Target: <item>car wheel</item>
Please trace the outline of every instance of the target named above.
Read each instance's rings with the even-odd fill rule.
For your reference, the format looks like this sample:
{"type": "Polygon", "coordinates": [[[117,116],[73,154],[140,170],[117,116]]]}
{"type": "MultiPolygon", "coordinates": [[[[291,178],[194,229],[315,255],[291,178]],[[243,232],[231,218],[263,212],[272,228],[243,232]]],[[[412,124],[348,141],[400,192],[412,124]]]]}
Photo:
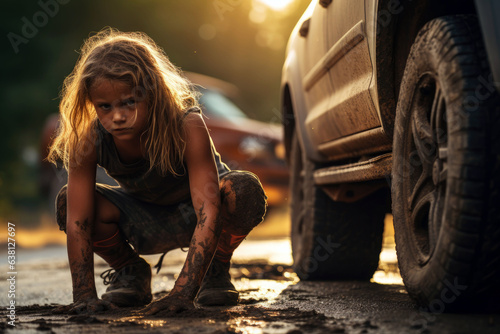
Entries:
{"type": "Polygon", "coordinates": [[[370,279],[377,268],[382,241],[384,219],[387,207],[386,203],[388,196],[382,195],[383,189],[355,203],[342,203],[331,200],[321,188],[316,186],[313,181],[313,173],[316,166],[303,155],[296,133],[292,141],[291,160],[291,179],[290,183],[291,201],[291,238],[294,269],[299,278],[306,280],[316,280],[355,279],[366,280],[370,279]]]}
{"type": "Polygon", "coordinates": [[[500,154],[500,113],[498,95],[493,85],[487,83],[491,78],[477,20],[471,16],[450,16],[433,20],[422,28],[410,52],[401,86],[396,116],[393,155],[392,197],[397,254],[401,274],[408,292],[421,306],[438,313],[459,309],[485,306],[489,295],[498,296],[500,265],[500,226],[499,222],[500,154]]]}

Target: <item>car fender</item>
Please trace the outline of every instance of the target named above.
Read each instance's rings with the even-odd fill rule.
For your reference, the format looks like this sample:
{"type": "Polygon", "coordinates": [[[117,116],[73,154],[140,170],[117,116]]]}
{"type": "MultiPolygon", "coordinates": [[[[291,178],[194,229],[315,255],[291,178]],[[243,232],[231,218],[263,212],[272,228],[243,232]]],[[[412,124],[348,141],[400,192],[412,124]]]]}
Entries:
{"type": "MultiPolygon", "coordinates": [[[[300,73],[296,49],[291,47],[285,61],[282,73],[282,100],[284,97],[285,87],[288,86],[292,106],[293,116],[293,121],[289,120],[290,115],[283,115],[283,122],[286,129],[291,130],[285,132],[292,134],[293,129],[289,128],[295,126],[300,144],[308,159],[315,161],[321,161],[325,159],[317,150],[307,135],[307,132],[305,128],[307,112],[306,111],[306,105],[302,87],[301,73],[300,73]]],[[[285,138],[285,142],[291,140],[291,138],[285,138]]]]}

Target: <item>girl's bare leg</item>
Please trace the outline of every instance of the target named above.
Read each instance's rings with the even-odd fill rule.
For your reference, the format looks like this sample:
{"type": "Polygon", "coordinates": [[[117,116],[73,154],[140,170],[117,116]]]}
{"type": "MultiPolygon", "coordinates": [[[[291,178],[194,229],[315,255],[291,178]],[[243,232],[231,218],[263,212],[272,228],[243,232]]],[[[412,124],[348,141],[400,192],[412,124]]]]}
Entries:
{"type": "MultiPolygon", "coordinates": [[[[152,298],[151,293],[151,270],[149,264],[139,256],[125,240],[119,230],[117,223],[120,217],[120,212],[118,208],[108,200],[98,193],[96,193],[96,214],[92,231],[92,247],[93,251],[106,261],[115,271],[107,270],[100,276],[104,278],[104,284],[111,284],[102,298],[121,306],[137,306],[144,305],[150,302],[152,298]]],[[[57,198],[57,212],[56,216],[60,227],[65,227],[66,215],[66,188],[63,188],[57,198]]],[[[69,243],[67,247],[73,247],[69,243]]]]}
{"type": "Polygon", "coordinates": [[[220,182],[221,200],[222,198],[221,216],[223,223],[223,228],[214,258],[223,262],[229,262],[234,251],[255,226],[261,223],[264,217],[266,210],[266,197],[259,180],[250,173],[244,172],[233,171],[222,178],[220,182]]]}
{"type": "Polygon", "coordinates": [[[222,305],[233,305],[237,303],[239,294],[232,283],[229,273],[230,260],[234,251],[254,227],[262,221],[266,210],[266,197],[259,181],[252,173],[233,171],[223,177],[220,182],[221,202],[221,216],[223,227],[215,255],[200,289],[196,302],[201,305],[209,306],[222,305]]]}

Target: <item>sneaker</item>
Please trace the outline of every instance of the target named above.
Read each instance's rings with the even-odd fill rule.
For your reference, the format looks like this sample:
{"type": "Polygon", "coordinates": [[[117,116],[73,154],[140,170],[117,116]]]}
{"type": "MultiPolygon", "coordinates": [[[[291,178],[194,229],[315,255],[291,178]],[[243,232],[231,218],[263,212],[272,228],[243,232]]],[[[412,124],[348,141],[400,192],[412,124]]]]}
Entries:
{"type": "Polygon", "coordinates": [[[104,285],[110,285],[102,296],[101,298],[118,306],[126,307],[133,306],[142,306],[150,303],[152,299],[151,288],[151,266],[143,259],[139,257],[139,260],[123,267],[117,271],[111,269],[107,270],[100,275],[104,280],[104,285]]]}
{"type": "Polygon", "coordinates": [[[237,305],[239,297],[239,293],[231,282],[231,278],[229,272],[230,262],[226,263],[213,259],[204,279],[201,286],[195,302],[202,306],[230,306],[237,305]]]}

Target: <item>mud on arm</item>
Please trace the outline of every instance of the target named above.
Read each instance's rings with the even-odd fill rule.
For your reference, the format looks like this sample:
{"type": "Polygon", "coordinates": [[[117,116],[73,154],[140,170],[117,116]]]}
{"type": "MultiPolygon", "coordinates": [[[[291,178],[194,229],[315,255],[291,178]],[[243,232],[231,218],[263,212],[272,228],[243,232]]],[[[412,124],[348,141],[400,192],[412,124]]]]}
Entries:
{"type": "Polygon", "coordinates": [[[95,203],[95,173],[96,169],[95,154],[95,150],[89,149],[94,152],[88,152],[84,155],[76,153],[71,159],[68,175],[67,204],[67,220],[66,224],[68,256],[72,279],[73,289],[73,303],[84,302],[97,299],[94,277],[94,269],[92,243],[92,229],[95,212],[94,213],[95,203]],[[80,164],[76,163],[79,158],[80,164]]]}
{"type": "Polygon", "coordinates": [[[191,114],[186,117],[186,148],[184,158],[189,176],[191,197],[197,217],[197,225],[193,234],[186,260],[179,276],[170,294],[150,304],[138,313],[143,315],[153,314],[163,311],[176,313],[184,309],[194,308],[193,301],[200,287],[202,281],[215,252],[222,227],[222,223],[219,218],[220,202],[219,179],[211,148],[211,140],[204,122],[200,115],[191,114]]]}
{"type": "Polygon", "coordinates": [[[194,208],[197,215],[197,225],[195,229],[185,263],[172,291],[171,296],[179,295],[192,301],[195,297],[210,263],[215,253],[222,226],[219,216],[220,204],[219,179],[211,148],[211,140],[203,120],[200,115],[192,114],[186,118],[186,146],[185,159],[189,175],[191,196],[194,208]]]}

